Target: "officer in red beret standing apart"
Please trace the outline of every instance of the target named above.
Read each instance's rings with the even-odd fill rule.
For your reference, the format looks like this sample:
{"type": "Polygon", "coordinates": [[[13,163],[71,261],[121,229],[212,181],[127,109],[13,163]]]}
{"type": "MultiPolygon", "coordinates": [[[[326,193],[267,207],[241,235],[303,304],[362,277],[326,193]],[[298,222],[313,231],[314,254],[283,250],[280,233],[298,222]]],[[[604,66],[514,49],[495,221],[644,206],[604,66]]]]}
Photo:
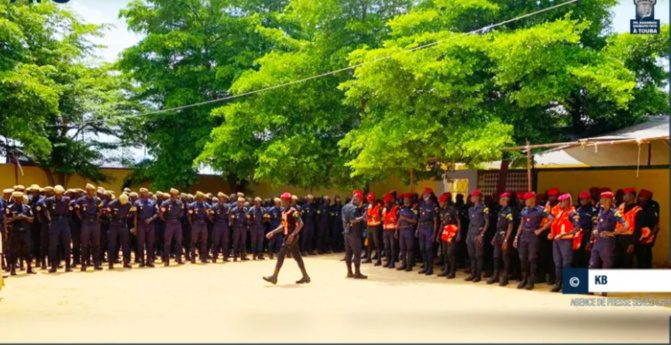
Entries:
{"type": "Polygon", "coordinates": [[[641,208],[638,204],[636,198],[636,188],[623,188],[623,203],[618,207],[618,212],[628,224],[628,228],[624,229],[623,225],[616,225],[616,229],[618,233],[616,237],[616,253],[617,267],[628,269],[633,268],[634,248],[637,241],[641,236],[641,229],[643,222],[641,208]]]}
{"type": "Polygon", "coordinates": [[[273,284],[277,284],[277,279],[285,258],[289,252],[296,261],[302,274],[302,278],[295,283],[302,284],[310,283],[310,278],[307,273],[299,246],[299,235],[304,225],[303,221],[298,211],[291,205],[292,197],[290,193],[286,192],[281,194],[282,210],[282,225],[270,231],[266,236],[269,240],[279,233],[283,233],[284,239],[278,257],[275,269],[273,275],[267,277],[263,277],[264,280],[273,284]]]}
{"type": "Polygon", "coordinates": [[[471,274],[464,280],[469,281],[477,282],[481,281],[481,276],[484,263],[484,236],[489,224],[489,210],[487,206],[481,202],[481,191],[477,189],[470,194],[472,205],[468,210],[469,220],[469,224],[466,241],[471,268],[471,274]]]}
{"type": "Polygon", "coordinates": [[[625,232],[628,227],[627,222],[613,206],[614,194],[610,191],[605,191],[600,194],[601,198],[600,203],[601,207],[598,214],[595,229],[592,233],[592,240],[594,244],[592,249],[589,268],[600,268],[609,269],[614,267],[615,247],[615,235],[617,235],[616,225],[619,224],[625,232]]]}
{"type": "Polygon", "coordinates": [[[552,251],[555,268],[555,284],[551,291],[556,292],[561,291],[562,285],[562,269],[571,267],[573,260],[573,243],[574,235],[580,230],[579,223],[579,216],[575,209],[571,203],[571,195],[566,193],[559,196],[559,211],[552,222],[551,229],[548,239],[552,241],[553,249],[552,251]]]}
{"type": "Polygon", "coordinates": [[[366,219],[362,206],[363,194],[358,190],[353,193],[351,202],[343,206],[342,211],[342,218],[344,230],[346,251],[345,258],[347,269],[347,278],[366,279],[367,277],[360,272],[362,244],[362,229],[366,219]],[[352,263],[354,263],[354,272],[352,272],[352,263]]]}
{"type": "Polygon", "coordinates": [[[652,199],[653,195],[651,191],[643,189],[640,192],[638,196],[638,202],[642,209],[641,211],[643,223],[641,226],[641,235],[635,246],[636,259],[638,268],[642,268],[647,269],[652,268],[652,250],[659,228],[659,204],[652,199]]]}
{"type": "Polygon", "coordinates": [[[494,248],[493,261],[494,259],[494,273],[491,278],[486,282],[489,284],[500,283],[501,286],[506,286],[508,283],[508,277],[510,273],[510,259],[509,244],[514,222],[513,215],[513,208],[509,205],[511,194],[508,192],[503,192],[499,198],[499,203],[501,207],[497,217],[496,232],[492,241],[492,245],[494,248]],[[501,271],[501,261],[503,261],[503,271],[501,271]]]}
{"type": "Polygon", "coordinates": [[[537,271],[539,250],[539,238],[545,230],[547,230],[552,222],[553,218],[544,207],[537,205],[535,192],[528,192],[524,195],[525,205],[520,214],[521,221],[514,240],[513,247],[518,248],[522,274],[522,278],[517,287],[518,289],[525,288],[529,290],[533,289],[537,271]],[[547,220],[543,226],[543,220],[547,220]]]}

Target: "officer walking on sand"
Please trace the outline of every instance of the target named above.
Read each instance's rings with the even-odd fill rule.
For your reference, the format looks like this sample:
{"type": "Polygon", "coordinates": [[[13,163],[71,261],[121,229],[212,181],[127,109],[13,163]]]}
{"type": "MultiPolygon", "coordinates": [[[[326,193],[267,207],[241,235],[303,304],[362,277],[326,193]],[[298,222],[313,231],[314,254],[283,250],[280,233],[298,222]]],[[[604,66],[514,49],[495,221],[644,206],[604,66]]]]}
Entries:
{"type": "Polygon", "coordinates": [[[262,278],[273,284],[277,283],[278,276],[286,256],[289,252],[297,263],[302,274],[302,278],[295,283],[300,284],[310,283],[310,278],[305,268],[304,262],[300,252],[299,243],[300,233],[304,225],[301,216],[295,208],[291,206],[292,195],[286,192],[281,195],[281,200],[283,205],[282,214],[282,224],[268,233],[266,237],[270,240],[279,233],[283,233],[284,238],[273,275],[262,278]]]}

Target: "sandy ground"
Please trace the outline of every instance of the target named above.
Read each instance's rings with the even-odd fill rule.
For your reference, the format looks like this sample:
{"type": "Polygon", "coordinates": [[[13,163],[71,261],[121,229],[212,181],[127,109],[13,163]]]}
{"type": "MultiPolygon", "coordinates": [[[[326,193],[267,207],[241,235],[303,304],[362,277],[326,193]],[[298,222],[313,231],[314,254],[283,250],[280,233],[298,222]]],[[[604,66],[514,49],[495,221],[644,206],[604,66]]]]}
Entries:
{"type": "Polygon", "coordinates": [[[21,275],[7,279],[6,286],[0,293],[0,342],[513,342],[600,342],[637,343],[668,342],[670,309],[658,307],[571,307],[570,302],[574,296],[549,293],[545,283],[532,292],[516,289],[512,286],[505,288],[465,282],[461,279],[450,280],[364,265],[369,280],[344,279],[345,268],[338,255],[306,258],[306,264],[313,283],[306,285],[293,284],[301,276],[294,260],[287,260],[276,287],[260,279],[273,271],[274,261],[203,264],[110,271],[48,275],[41,272],[34,276],[21,275]]]}

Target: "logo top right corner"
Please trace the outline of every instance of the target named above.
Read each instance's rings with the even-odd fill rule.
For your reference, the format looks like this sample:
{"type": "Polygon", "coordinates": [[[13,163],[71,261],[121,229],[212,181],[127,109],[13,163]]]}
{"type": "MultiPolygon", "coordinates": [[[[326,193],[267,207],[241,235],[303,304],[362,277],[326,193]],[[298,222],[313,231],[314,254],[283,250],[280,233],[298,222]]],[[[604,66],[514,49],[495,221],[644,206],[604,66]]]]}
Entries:
{"type": "Polygon", "coordinates": [[[636,10],[635,15],[635,19],[630,20],[630,34],[659,34],[660,30],[660,21],[654,18],[654,7],[657,1],[655,0],[633,0],[636,10]]]}

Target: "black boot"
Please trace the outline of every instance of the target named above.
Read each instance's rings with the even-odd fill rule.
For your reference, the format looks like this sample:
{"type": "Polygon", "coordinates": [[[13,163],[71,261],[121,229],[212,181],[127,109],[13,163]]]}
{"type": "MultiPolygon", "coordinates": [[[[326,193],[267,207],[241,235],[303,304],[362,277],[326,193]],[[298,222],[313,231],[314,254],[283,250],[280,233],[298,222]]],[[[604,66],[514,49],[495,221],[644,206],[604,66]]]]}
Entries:
{"type": "Polygon", "coordinates": [[[497,270],[495,270],[492,276],[487,280],[487,284],[491,284],[498,283],[499,281],[499,271],[497,270]]]}
{"type": "Polygon", "coordinates": [[[432,275],[433,275],[434,272],[433,269],[434,264],[432,260],[431,260],[427,262],[428,270],[427,268],[426,274],[427,276],[432,275]]]}
{"type": "Polygon", "coordinates": [[[27,262],[27,274],[35,274],[37,273],[33,271],[32,266],[32,260],[27,262]]]}
{"type": "Polygon", "coordinates": [[[551,292],[560,292],[562,289],[562,283],[561,278],[556,278],[555,281],[555,283],[551,290],[551,292]]]}
{"type": "Polygon", "coordinates": [[[519,282],[517,286],[518,289],[521,289],[525,287],[528,279],[527,277],[527,273],[525,272],[522,273],[522,278],[519,282]]]}
{"type": "Polygon", "coordinates": [[[535,278],[534,276],[530,276],[525,287],[526,290],[532,290],[534,287],[535,278]]]}
{"type": "Polygon", "coordinates": [[[305,275],[300,280],[296,281],[296,284],[306,284],[311,282],[309,281],[311,281],[309,276],[305,275]]]}
{"type": "Polygon", "coordinates": [[[354,278],[357,279],[365,279],[369,278],[367,276],[362,274],[360,270],[360,265],[356,264],[355,265],[355,269],[354,278]]]}
{"type": "Polygon", "coordinates": [[[71,266],[71,264],[69,260],[67,260],[66,263],[65,268],[65,272],[73,272],[73,270],[71,266]]]}
{"type": "Polygon", "coordinates": [[[264,280],[273,284],[274,286],[277,282],[277,275],[273,274],[272,276],[263,277],[263,281],[264,280]]]}
{"type": "Polygon", "coordinates": [[[509,281],[508,274],[509,273],[504,271],[502,274],[502,276],[499,285],[502,286],[507,286],[509,281]]]}

